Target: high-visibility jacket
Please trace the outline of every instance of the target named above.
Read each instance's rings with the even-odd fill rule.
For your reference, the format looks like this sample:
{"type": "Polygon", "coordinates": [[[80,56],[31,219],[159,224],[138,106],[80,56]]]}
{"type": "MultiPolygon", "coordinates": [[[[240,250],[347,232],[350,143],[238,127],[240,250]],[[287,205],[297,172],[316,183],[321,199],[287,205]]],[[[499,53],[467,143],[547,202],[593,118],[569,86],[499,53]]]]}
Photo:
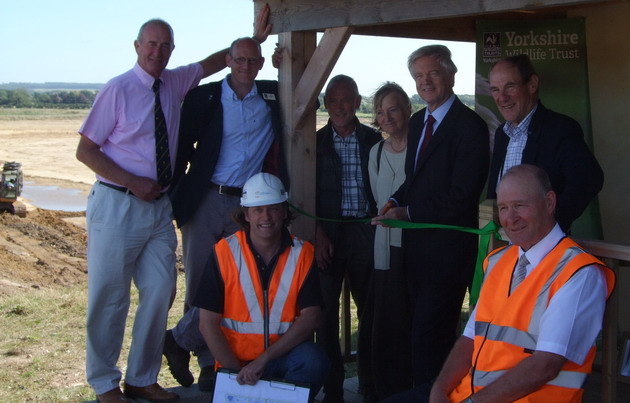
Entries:
{"type": "MultiPolygon", "coordinates": [[[[509,246],[493,251],[486,259],[484,263],[485,272],[484,281],[476,311],[474,347],[471,369],[449,396],[451,401],[458,402],[496,380],[534,352],[538,341],[540,320],[553,296],[577,271],[589,265],[599,265],[603,270],[607,284],[607,295],[610,296],[615,282],[614,273],[599,260],[583,251],[574,241],[565,237],[539,264],[509,296],[513,270],[519,257],[518,246],[509,246]]],[[[556,378],[550,381],[538,390],[516,401],[518,402],[581,402],[583,393],[583,385],[591,369],[595,353],[594,345],[581,365],[567,360],[556,378]]]]}
{"type": "Polygon", "coordinates": [[[221,328],[233,352],[244,363],[255,359],[270,345],[279,339],[289,328],[299,314],[299,310],[297,301],[299,292],[313,262],[314,250],[310,243],[293,238],[292,246],[287,248],[279,257],[268,284],[262,283],[254,256],[246,241],[246,235],[242,230],[216,243],[215,250],[218,264],[224,284],[224,309],[221,328]]]}

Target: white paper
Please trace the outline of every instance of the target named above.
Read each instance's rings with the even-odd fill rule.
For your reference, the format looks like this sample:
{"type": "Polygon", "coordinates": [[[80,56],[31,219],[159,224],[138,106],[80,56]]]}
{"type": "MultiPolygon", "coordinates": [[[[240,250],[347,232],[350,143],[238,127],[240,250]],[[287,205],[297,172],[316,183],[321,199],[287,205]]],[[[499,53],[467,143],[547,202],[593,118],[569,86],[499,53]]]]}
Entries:
{"type": "Polygon", "coordinates": [[[217,374],[215,390],[214,389],[213,403],[308,403],[309,389],[305,387],[298,386],[288,383],[261,379],[254,385],[240,385],[236,380],[236,374],[220,370],[217,374]]]}

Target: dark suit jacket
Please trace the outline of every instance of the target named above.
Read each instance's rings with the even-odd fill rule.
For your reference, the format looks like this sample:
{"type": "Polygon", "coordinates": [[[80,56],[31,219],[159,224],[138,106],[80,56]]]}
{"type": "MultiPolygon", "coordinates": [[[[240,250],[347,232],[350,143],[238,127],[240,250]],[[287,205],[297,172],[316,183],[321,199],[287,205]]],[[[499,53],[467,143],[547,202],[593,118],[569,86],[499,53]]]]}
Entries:
{"type": "MultiPolygon", "coordinates": [[[[405,166],[406,180],[393,196],[401,206],[408,206],[411,222],[434,223],[478,228],[478,204],[488,171],[489,155],[489,138],[486,124],[478,115],[456,98],[419,160],[417,168],[414,173],[415,156],[424,124],[426,108],[414,114],[410,120],[406,161],[405,166]]],[[[446,230],[403,230],[403,246],[405,250],[406,266],[421,276],[428,276],[441,281],[451,281],[455,277],[467,283],[471,278],[474,266],[465,264],[476,252],[476,247],[467,251],[458,243],[464,241],[476,245],[475,237],[461,232],[446,230]]]]}
{"type": "MultiPolygon", "coordinates": [[[[199,86],[189,92],[186,97],[182,108],[177,157],[175,165],[172,190],[170,194],[175,218],[179,227],[183,225],[194,215],[210,185],[219,156],[223,135],[223,110],[221,102],[221,81],[199,86]]],[[[280,107],[278,97],[277,81],[257,80],[256,85],[259,94],[271,109],[272,125],[275,139],[265,159],[262,172],[269,172],[279,177],[288,189],[288,174],[284,157],[281,133],[280,107]]]]}
{"type": "MultiPolygon", "coordinates": [[[[411,222],[432,223],[478,228],[478,205],[488,171],[489,159],[489,136],[486,124],[478,115],[456,98],[418,161],[418,167],[414,171],[415,155],[424,124],[425,109],[414,114],[410,120],[407,153],[405,165],[406,180],[393,196],[399,202],[399,206],[408,206],[411,222]]],[[[436,378],[454,342],[465,291],[472,281],[478,242],[475,235],[447,229],[404,229],[402,242],[404,257],[404,266],[407,276],[413,308],[412,339],[413,347],[412,352],[414,383],[419,386],[436,378]]]]}
{"type": "MultiPolygon", "coordinates": [[[[568,231],[573,221],[579,217],[602,188],[604,179],[603,172],[597,161],[585,142],[582,130],[578,123],[572,118],[552,111],[546,108],[539,101],[537,110],[532,117],[528,131],[528,138],[522,156],[522,163],[532,164],[540,167],[546,171],[550,178],[552,187],[557,194],[556,219],[564,231],[568,231]]],[[[495,133],[494,148],[488,185],[488,198],[496,199],[496,187],[499,174],[504,164],[509,137],[505,134],[502,124],[495,133]]]]}

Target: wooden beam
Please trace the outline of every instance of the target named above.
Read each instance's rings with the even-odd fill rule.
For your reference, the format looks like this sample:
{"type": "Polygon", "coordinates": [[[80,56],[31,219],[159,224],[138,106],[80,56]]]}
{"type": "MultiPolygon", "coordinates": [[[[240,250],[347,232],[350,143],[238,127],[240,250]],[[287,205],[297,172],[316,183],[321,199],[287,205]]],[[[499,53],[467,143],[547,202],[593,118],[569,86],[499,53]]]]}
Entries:
{"type": "MultiPolygon", "coordinates": [[[[300,127],[305,116],[313,113],[315,106],[315,102],[348,40],[349,40],[353,29],[345,26],[340,28],[331,28],[326,30],[295,89],[293,109],[293,120],[296,129],[300,127]]],[[[297,130],[294,135],[297,135],[297,130]]]]}
{"type": "Polygon", "coordinates": [[[408,38],[459,41],[475,42],[476,38],[476,21],[474,17],[466,17],[450,19],[425,21],[419,22],[403,23],[356,27],[352,35],[363,35],[385,37],[408,38]]]}
{"type": "Polygon", "coordinates": [[[477,15],[520,10],[535,10],[558,6],[569,6],[610,2],[611,0],[481,0],[476,1],[466,0],[399,0],[393,1],[371,0],[254,0],[257,9],[265,3],[269,3],[271,10],[272,33],[317,30],[334,27],[376,25],[386,23],[397,23],[477,15]]]}
{"type": "MultiPolygon", "coordinates": [[[[315,153],[316,144],[315,137],[315,112],[314,107],[310,114],[304,114],[299,129],[294,118],[294,105],[301,102],[297,100],[296,88],[301,80],[315,50],[316,44],[316,32],[294,32],[279,35],[279,46],[284,49],[284,57],[279,69],[280,100],[283,117],[283,135],[285,152],[291,184],[290,195],[291,203],[310,213],[315,213],[315,153]]],[[[315,231],[315,220],[302,216],[298,216],[291,226],[291,232],[306,240],[313,240],[315,231]]]]}

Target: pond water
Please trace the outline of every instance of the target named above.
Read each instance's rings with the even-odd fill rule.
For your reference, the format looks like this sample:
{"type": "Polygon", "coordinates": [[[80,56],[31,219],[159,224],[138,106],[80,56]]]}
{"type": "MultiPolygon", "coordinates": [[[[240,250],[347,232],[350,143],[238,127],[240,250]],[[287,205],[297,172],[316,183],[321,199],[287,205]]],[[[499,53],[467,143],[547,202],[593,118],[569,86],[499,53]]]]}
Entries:
{"type": "Polygon", "coordinates": [[[75,212],[78,211],[85,211],[87,202],[87,197],[85,192],[79,189],[65,188],[53,185],[39,185],[31,181],[25,181],[23,187],[21,198],[33,205],[39,208],[51,210],[58,210],[75,212]]]}

